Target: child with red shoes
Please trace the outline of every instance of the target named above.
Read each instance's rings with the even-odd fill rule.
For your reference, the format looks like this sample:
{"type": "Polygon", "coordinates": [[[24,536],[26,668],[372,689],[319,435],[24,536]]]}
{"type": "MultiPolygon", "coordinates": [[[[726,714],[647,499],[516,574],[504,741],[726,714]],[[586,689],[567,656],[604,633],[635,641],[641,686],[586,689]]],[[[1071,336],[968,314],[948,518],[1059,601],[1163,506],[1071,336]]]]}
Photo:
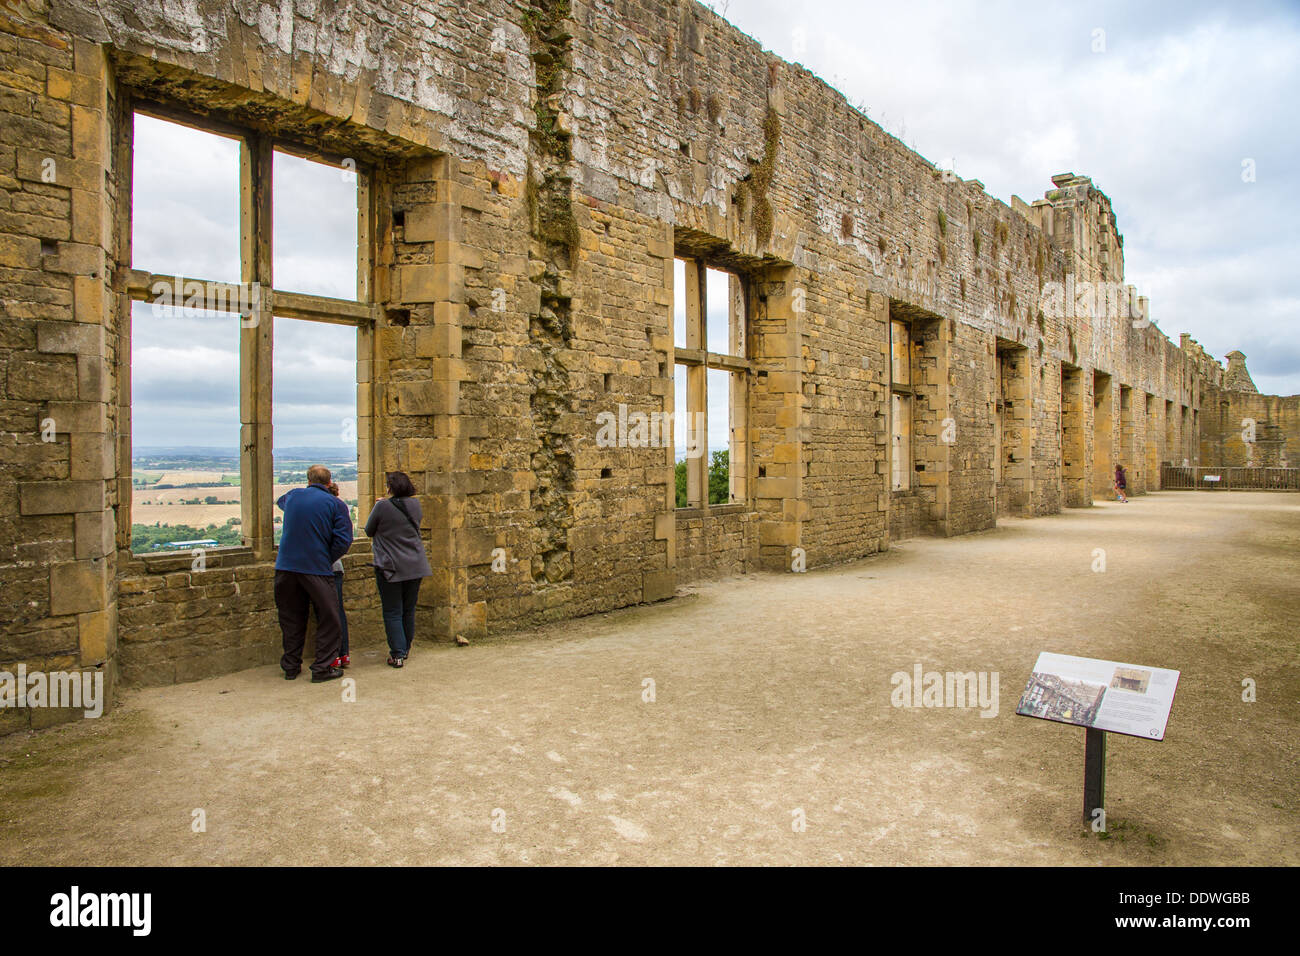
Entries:
{"type": "MultiPolygon", "coordinates": [[[[341,559],[334,562],[332,568],[339,602],[341,638],[339,656],[334,659],[332,666],[340,668],[350,667],[349,640],[348,626],[343,593],[343,579],[344,571],[341,559]]],[[[329,492],[337,498],[339,497],[339,488],[336,482],[331,482],[328,486],[329,492]]]]}

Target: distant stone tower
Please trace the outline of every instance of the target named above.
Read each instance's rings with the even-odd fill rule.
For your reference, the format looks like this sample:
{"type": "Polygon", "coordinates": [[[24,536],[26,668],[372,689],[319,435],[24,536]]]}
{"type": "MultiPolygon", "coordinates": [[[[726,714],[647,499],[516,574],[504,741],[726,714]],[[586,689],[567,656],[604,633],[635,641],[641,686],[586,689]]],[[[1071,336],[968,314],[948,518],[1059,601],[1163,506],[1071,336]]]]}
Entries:
{"type": "Polygon", "coordinates": [[[1228,365],[1224,380],[1224,389],[1229,390],[1259,393],[1246,366],[1246,356],[1241,351],[1233,351],[1227,355],[1228,365]]]}

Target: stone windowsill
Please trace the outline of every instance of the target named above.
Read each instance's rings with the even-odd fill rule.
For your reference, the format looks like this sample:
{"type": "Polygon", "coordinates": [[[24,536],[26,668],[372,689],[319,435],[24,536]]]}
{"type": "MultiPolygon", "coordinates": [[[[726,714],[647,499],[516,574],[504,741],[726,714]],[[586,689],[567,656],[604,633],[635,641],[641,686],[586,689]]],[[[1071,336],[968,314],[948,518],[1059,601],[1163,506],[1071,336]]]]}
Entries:
{"type": "Polygon", "coordinates": [[[756,513],[748,504],[741,502],[722,505],[694,506],[675,508],[675,514],[678,519],[685,519],[721,516],[735,514],[756,513]]]}
{"type": "MultiPolygon", "coordinates": [[[[129,554],[121,576],[126,577],[141,574],[163,574],[190,570],[193,562],[192,550],[161,554],[129,554]]],[[[270,555],[261,561],[257,558],[253,549],[247,546],[218,547],[204,550],[205,569],[263,564],[274,564],[279,548],[273,549],[270,555]]],[[[369,539],[363,537],[355,540],[344,560],[354,555],[368,555],[372,553],[369,539]]]]}

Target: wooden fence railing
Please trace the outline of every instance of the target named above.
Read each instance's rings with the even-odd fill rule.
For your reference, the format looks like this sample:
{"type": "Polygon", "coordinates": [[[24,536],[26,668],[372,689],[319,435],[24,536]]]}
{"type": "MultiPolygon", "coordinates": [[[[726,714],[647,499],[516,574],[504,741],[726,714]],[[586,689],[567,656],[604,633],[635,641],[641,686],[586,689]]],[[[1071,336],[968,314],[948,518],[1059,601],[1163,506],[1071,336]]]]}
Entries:
{"type": "Polygon", "coordinates": [[[1161,485],[1162,490],[1203,490],[1236,491],[1245,490],[1300,491],[1300,468],[1229,467],[1213,468],[1163,465],[1161,485]]]}

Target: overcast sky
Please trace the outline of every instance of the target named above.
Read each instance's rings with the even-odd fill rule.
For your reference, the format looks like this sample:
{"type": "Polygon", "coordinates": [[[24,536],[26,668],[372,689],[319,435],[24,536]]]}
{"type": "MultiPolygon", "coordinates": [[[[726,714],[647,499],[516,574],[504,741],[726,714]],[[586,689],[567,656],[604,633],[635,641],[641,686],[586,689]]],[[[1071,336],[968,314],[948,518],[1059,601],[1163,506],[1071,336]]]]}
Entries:
{"type": "Polygon", "coordinates": [[[1152,318],[1175,343],[1185,330],[1221,361],[1234,348],[1243,351],[1261,392],[1300,394],[1300,191],[1288,177],[1300,156],[1300,3],[1266,2],[952,2],[865,3],[860,0],[812,0],[800,6],[779,0],[716,0],[709,5],[780,57],[800,63],[836,87],[871,118],[936,164],[982,182],[992,195],[1006,202],[1014,193],[1030,203],[1051,188],[1050,175],[1068,171],[1089,176],[1112,199],[1124,245],[1126,279],[1151,299],[1152,318]],[[1255,182],[1243,182],[1243,160],[1254,160],[1255,182]]]}
{"type": "MultiPolygon", "coordinates": [[[[1187,330],[1218,359],[1241,348],[1261,392],[1300,394],[1300,191],[1287,177],[1300,154],[1300,3],[963,3],[910,0],[905,4],[866,4],[856,0],[811,0],[795,15],[784,0],[717,0],[713,7],[776,54],[810,68],[927,159],[983,184],[1004,202],[1014,193],[1031,202],[1051,188],[1050,175],[1068,171],[1087,175],[1110,196],[1123,234],[1127,280],[1151,298],[1152,318],[1175,342],[1187,330]]],[[[238,150],[236,142],[138,116],[136,132],[135,268],[238,281],[238,150]]],[[[238,445],[237,321],[228,315],[166,320],[135,304],[134,357],[135,444],[238,445]]],[[[355,294],[355,184],[338,169],[277,154],[275,172],[275,286],[347,298],[355,294]]],[[[279,319],[275,332],[275,445],[343,444],[345,423],[355,415],[355,333],[346,328],[279,319]]],[[[720,387],[711,395],[710,447],[725,443],[720,387]]]]}
{"type": "MultiPolygon", "coordinates": [[[[133,248],[134,267],[165,274],[235,282],[239,281],[239,153],[236,141],[140,116],[136,116],[133,248]]],[[[135,447],[192,445],[224,448],[236,455],[239,441],[239,382],[238,319],[229,313],[168,315],[149,304],[133,304],[133,442],[135,447]]],[[[277,153],[273,171],[273,267],[276,288],[344,298],[356,297],[356,181],[340,169],[277,153]]],[[[356,332],[349,327],[277,318],[273,335],[273,422],[276,447],[355,445],[356,383],[356,332]]]]}

